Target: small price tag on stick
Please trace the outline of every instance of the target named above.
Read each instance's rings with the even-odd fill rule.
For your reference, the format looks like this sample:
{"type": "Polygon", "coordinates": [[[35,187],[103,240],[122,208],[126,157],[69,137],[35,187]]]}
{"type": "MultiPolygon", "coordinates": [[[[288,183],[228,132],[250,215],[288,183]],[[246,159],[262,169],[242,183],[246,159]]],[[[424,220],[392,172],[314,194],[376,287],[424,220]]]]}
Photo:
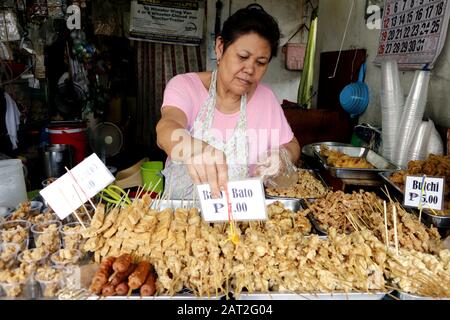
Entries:
{"type": "Polygon", "coordinates": [[[444,202],[443,200],[445,188],[445,177],[412,176],[407,176],[406,179],[405,188],[404,205],[408,207],[413,207],[421,210],[424,209],[443,210],[444,202]]]}
{"type": "MultiPolygon", "coordinates": [[[[234,181],[228,183],[228,194],[231,205],[231,212],[234,221],[256,221],[267,220],[267,210],[265,202],[264,188],[260,179],[248,179],[250,180],[234,181]]],[[[207,222],[225,222],[229,221],[229,214],[227,198],[224,191],[220,199],[212,199],[209,184],[196,186],[201,206],[203,218],[207,222]]]]}
{"type": "Polygon", "coordinates": [[[114,181],[114,177],[95,153],[94,153],[61,177],[39,192],[42,196],[56,213],[60,219],[64,219],[103,189],[114,181]]]}

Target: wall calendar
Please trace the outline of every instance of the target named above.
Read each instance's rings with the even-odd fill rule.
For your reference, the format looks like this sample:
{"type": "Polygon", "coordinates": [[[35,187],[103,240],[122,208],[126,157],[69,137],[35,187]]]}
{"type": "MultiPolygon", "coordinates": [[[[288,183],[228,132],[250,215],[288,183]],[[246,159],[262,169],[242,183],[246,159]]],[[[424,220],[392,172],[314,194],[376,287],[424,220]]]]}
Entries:
{"type": "Polygon", "coordinates": [[[393,59],[397,61],[401,69],[432,69],[445,43],[449,21],[450,11],[450,0],[385,0],[385,6],[377,58],[376,56],[375,63],[379,63],[384,60],[393,59]]]}

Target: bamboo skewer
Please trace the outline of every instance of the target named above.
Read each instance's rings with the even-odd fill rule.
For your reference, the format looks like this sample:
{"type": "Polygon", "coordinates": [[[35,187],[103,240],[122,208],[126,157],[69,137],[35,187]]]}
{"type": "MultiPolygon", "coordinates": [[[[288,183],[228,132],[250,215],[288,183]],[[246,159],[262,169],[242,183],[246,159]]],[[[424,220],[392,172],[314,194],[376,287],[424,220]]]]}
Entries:
{"type": "Polygon", "coordinates": [[[86,194],[83,189],[78,182],[75,177],[70,170],[66,167],[65,168],[66,170],[74,181],[78,186],[88,200],[91,205],[93,206],[94,210],[96,210],[96,207],[92,201],[86,194]]]}
{"type": "Polygon", "coordinates": [[[383,202],[384,210],[384,221],[385,227],[386,245],[386,249],[390,248],[389,247],[389,234],[388,229],[387,212],[387,208],[386,201],[383,202]]]}
{"type": "Polygon", "coordinates": [[[397,257],[399,254],[399,246],[398,241],[397,224],[397,208],[394,204],[393,210],[393,214],[394,230],[395,245],[397,257]]]}
{"type": "MultiPolygon", "coordinates": [[[[72,186],[75,192],[76,193],[79,200],[82,204],[82,206],[84,209],[86,214],[89,218],[90,221],[92,221],[90,217],[90,215],[81,198],[74,185],[72,183],[72,186]]],[[[83,226],[85,229],[87,228],[83,225],[83,226]]],[[[80,218],[78,217],[77,217],[78,219],[80,218]]]]}

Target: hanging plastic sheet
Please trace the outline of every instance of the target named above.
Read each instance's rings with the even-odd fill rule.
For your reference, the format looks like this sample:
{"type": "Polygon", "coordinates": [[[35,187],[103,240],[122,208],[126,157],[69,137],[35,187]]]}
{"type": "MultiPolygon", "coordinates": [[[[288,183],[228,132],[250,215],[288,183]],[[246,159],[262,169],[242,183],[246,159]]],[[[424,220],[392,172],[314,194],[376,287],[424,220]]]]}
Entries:
{"type": "Polygon", "coordinates": [[[313,95],[312,91],[314,78],[314,60],[316,48],[317,27],[318,23],[318,9],[315,9],[312,14],[312,19],[309,32],[309,36],[302,76],[299,88],[298,97],[298,105],[305,106],[309,109],[311,108],[311,99],[313,95]]]}

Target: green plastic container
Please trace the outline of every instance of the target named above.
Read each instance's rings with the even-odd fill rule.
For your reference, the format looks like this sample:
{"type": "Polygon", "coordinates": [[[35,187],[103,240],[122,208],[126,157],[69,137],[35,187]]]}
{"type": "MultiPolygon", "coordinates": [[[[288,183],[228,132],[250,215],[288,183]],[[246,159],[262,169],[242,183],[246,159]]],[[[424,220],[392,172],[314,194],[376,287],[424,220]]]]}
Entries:
{"type": "Polygon", "coordinates": [[[154,190],[155,193],[161,193],[163,190],[164,181],[163,180],[163,175],[160,173],[163,168],[163,162],[159,161],[151,161],[149,162],[145,162],[141,165],[141,169],[142,181],[145,186],[145,189],[149,191],[154,190]]]}

